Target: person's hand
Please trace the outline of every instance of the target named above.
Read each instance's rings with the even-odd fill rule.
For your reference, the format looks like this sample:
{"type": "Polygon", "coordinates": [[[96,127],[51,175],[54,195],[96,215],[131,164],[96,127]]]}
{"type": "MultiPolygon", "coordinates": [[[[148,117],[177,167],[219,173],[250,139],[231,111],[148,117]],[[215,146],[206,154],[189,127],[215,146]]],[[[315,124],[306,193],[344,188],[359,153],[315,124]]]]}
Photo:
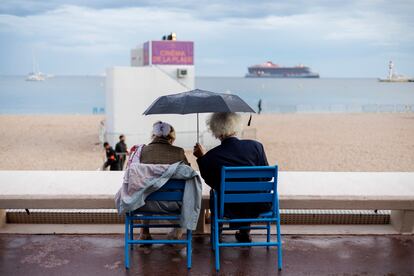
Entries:
{"type": "Polygon", "coordinates": [[[205,154],[205,150],[203,146],[201,144],[197,143],[196,143],[193,149],[193,155],[198,158],[201,157],[205,154]]]}

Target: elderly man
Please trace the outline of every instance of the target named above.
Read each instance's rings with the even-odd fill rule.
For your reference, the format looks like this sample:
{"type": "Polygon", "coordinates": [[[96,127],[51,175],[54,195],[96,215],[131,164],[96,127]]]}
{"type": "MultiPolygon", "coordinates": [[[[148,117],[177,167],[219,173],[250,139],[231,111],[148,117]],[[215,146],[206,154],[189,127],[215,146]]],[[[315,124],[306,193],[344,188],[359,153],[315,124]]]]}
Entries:
{"type": "MultiPolygon", "coordinates": [[[[241,116],[235,113],[214,113],[207,121],[209,129],[215,137],[221,141],[220,145],[206,152],[202,145],[195,144],[193,153],[197,160],[201,175],[205,181],[210,187],[219,192],[220,188],[221,174],[221,170],[223,166],[267,166],[268,164],[262,143],[251,140],[241,140],[236,137],[237,133],[241,131],[241,116]]],[[[249,204],[226,204],[225,209],[225,216],[232,218],[252,218],[256,217],[261,213],[268,211],[272,207],[267,203],[251,203],[249,204]]],[[[240,229],[235,236],[238,242],[252,242],[248,230],[244,229],[240,229]]],[[[235,227],[248,226],[251,224],[245,223],[231,225],[235,227]]]]}

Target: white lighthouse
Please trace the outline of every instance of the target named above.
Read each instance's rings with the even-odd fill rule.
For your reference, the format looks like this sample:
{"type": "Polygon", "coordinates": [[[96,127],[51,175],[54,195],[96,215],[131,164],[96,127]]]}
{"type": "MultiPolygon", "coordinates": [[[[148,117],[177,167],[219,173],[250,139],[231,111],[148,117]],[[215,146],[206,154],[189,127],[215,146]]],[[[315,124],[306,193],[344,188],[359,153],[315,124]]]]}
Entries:
{"type": "Polygon", "coordinates": [[[393,61],[391,61],[389,62],[389,66],[388,79],[391,80],[392,80],[392,79],[394,75],[394,71],[393,73],[394,66],[393,61]]]}

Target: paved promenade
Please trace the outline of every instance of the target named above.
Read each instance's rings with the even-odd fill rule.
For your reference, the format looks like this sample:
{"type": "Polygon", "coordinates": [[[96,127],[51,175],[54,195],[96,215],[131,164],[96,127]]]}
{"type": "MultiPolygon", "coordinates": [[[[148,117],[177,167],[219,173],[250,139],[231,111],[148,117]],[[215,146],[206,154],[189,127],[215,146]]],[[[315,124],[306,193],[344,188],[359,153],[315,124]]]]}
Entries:
{"type": "MultiPolygon", "coordinates": [[[[123,235],[14,235],[2,234],[0,238],[0,275],[62,275],[208,275],[215,274],[213,254],[210,250],[208,236],[194,236],[193,267],[189,273],[185,267],[185,251],[167,246],[154,246],[150,249],[136,248],[132,254],[132,266],[129,272],[123,268],[123,235]]],[[[276,266],[276,251],[263,248],[226,248],[222,250],[222,268],[219,275],[378,275],[414,275],[414,236],[284,236],[284,270],[278,274],[276,266]]],[[[265,236],[253,236],[255,240],[262,240],[265,236]]],[[[234,236],[226,235],[224,240],[231,240],[234,236]]]]}

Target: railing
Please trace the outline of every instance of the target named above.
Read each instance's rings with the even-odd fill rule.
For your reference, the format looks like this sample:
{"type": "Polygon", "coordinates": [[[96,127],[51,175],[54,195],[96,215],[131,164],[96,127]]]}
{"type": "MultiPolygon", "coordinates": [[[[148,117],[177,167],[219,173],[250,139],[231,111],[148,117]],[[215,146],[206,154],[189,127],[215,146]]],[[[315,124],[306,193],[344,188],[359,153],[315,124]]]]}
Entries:
{"type": "Polygon", "coordinates": [[[264,111],[268,113],[410,113],[414,112],[414,104],[366,104],[362,105],[354,104],[328,104],[302,105],[275,105],[270,108],[265,108],[264,111]]]}

